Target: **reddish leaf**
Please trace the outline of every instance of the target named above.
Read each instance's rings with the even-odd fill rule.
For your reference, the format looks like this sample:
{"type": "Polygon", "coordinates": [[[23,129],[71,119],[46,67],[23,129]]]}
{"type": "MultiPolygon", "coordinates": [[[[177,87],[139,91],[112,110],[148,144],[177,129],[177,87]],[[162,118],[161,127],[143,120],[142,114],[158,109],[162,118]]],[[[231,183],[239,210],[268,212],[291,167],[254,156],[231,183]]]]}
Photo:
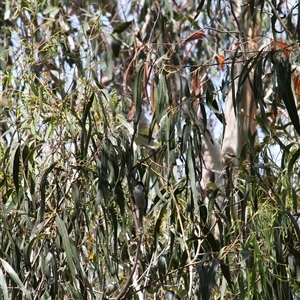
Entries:
{"type": "MultiPolygon", "coordinates": [[[[289,45],[285,43],[280,41],[276,41],[276,44],[280,49],[285,50],[283,52],[286,58],[289,57],[291,51],[289,49],[288,51],[289,45]]],[[[276,49],[274,40],[273,39],[271,43],[272,49],[276,49]]]]}
{"type": "Polygon", "coordinates": [[[135,110],[135,105],[133,101],[132,100],[132,104],[130,110],[127,115],[127,119],[128,121],[132,121],[134,120],[135,110]]]}
{"type": "Polygon", "coordinates": [[[222,55],[217,55],[216,57],[217,61],[220,66],[221,70],[224,71],[225,67],[224,60],[225,62],[225,57],[222,55]]]}
{"type": "Polygon", "coordinates": [[[197,32],[196,32],[191,35],[183,42],[184,44],[190,41],[196,40],[198,39],[202,39],[205,35],[203,31],[199,31],[197,32]]]}
{"type": "Polygon", "coordinates": [[[193,72],[192,74],[191,87],[192,93],[194,96],[198,96],[200,94],[201,90],[201,81],[199,76],[199,72],[195,71],[197,72],[193,72]]]}
{"type": "Polygon", "coordinates": [[[298,73],[298,74],[294,76],[293,80],[295,89],[295,91],[297,98],[298,102],[300,102],[300,73],[298,73]]]}

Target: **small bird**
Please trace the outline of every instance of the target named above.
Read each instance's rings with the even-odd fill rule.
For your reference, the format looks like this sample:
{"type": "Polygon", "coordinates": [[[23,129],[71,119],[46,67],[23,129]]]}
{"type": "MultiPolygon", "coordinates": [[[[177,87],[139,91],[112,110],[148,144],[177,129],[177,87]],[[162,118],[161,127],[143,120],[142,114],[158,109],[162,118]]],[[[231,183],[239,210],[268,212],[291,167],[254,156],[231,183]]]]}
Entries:
{"type": "Polygon", "coordinates": [[[146,214],[148,203],[148,196],[143,183],[142,181],[138,181],[136,186],[133,192],[134,200],[135,205],[139,212],[138,216],[139,222],[139,226],[142,227],[143,221],[143,216],[147,215],[146,214]]]}

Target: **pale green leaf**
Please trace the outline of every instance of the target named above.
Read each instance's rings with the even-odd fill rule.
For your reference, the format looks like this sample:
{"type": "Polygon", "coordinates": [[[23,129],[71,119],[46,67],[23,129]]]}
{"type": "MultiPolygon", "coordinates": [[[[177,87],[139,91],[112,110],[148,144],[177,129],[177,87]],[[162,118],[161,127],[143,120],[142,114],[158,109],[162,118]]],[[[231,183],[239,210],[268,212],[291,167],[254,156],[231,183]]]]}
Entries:
{"type": "Polygon", "coordinates": [[[27,290],[24,285],[15,271],[8,262],[7,262],[1,258],[0,258],[2,265],[4,269],[10,276],[15,282],[26,297],[28,299],[32,299],[31,295],[30,294],[27,290]]]}

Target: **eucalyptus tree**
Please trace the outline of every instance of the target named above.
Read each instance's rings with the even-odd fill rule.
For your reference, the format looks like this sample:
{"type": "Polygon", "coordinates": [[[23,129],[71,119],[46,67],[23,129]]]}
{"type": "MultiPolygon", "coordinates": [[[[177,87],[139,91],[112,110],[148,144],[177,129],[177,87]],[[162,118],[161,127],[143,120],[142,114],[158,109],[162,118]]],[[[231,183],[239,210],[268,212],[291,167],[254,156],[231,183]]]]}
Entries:
{"type": "Polygon", "coordinates": [[[1,252],[0,285],[4,299],[65,299],[136,299],[266,299],[297,298],[299,294],[299,238],[298,137],[300,130],[298,111],[299,87],[299,5],[281,1],[186,1],[116,1],[8,1],[0,8],[1,152],[0,194],[1,204],[1,252]],[[132,189],[140,179],[148,189],[149,203],[142,230],[137,221],[132,189]]]}

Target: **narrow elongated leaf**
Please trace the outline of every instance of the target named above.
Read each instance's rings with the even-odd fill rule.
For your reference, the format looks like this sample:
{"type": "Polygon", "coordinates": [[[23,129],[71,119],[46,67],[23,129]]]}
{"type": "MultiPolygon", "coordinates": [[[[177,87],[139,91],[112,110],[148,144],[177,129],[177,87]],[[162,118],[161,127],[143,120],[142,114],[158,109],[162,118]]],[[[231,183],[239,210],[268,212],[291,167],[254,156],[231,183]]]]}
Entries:
{"type": "Polygon", "coordinates": [[[39,220],[41,223],[42,219],[43,221],[45,208],[46,198],[46,191],[47,181],[47,177],[51,172],[54,168],[56,166],[57,162],[56,162],[51,165],[51,166],[47,168],[42,177],[41,181],[40,190],[41,196],[40,209],[39,220]]]}
{"type": "Polygon", "coordinates": [[[300,232],[299,223],[295,220],[294,216],[289,212],[287,211],[284,213],[286,213],[290,220],[293,225],[294,229],[296,233],[296,236],[298,240],[297,242],[300,243],[300,232]]]}
{"type": "Polygon", "coordinates": [[[92,94],[89,100],[85,106],[84,109],[82,117],[81,129],[82,129],[81,148],[81,153],[82,159],[86,156],[88,149],[89,144],[90,142],[92,126],[90,126],[91,122],[90,117],[90,112],[95,96],[96,95],[92,94]],[[88,122],[87,123],[87,118],[90,121],[88,122]],[[88,131],[85,129],[88,128],[88,131]]]}
{"type": "Polygon", "coordinates": [[[167,210],[168,203],[166,202],[161,209],[155,225],[154,236],[154,241],[152,245],[152,252],[155,252],[157,248],[160,235],[160,227],[162,223],[164,217],[166,213],[166,208],[167,210]]]}
{"type": "Polygon", "coordinates": [[[1,258],[0,258],[2,265],[5,270],[10,276],[14,281],[22,292],[23,292],[27,299],[32,299],[32,298],[30,294],[27,290],[24,285],[15,271],[8,262],[7,262],[1,258]]]}
{"type": "Polygon", "coordinates": [[[235,52],[232,60],[231,69],[231,90],[232,90],[231,94],[232,100],[232,104],[234,109],[235,117],[237,114],[237,108],[236,93],[235,80],[235,71],[236,61],[238,54],[238,47],[235,52]]]}
{"type": "Polygon", "coordinates": [[[187,150],[187,162],[189,171],[188,175],[190,180],[191,187],[193,198],[193,205],[192,209],[197,213],[199,212],[198,197],[198,192],[196,186],[196,167],[194,154],[192,150],[193,149],[192,145],[193,143],[191,138],[190,137],[189,146],[187,150]]]}
{"type": "Polygon", "coordinates": [[[284,103],[286,107],[292,122],[297,133],[300,135],[300,123],[297,108],[296,108],[294,96],[291,85],[291,71],[290,73],[291,68],[290,64],[288,60],[287,60],[283,62],[280,61],[276,64],[278,83],[279,94],[283,96],[282,97],[284,103]]]}
{"type": "Polygon", "coordinates": [[[75,268],[73,258],[73,253],[71,243],[72,242],[69,237],[66,227],[62,219],[58,216],[56,216],[56,222],[59,234],[61,235],[63,248],[65,251],[67,260],[67,264],[68,264],[71,277],[73,283],[74,285],[76,281],[75,274],[75,268]]]}
{"type": "Polygon", "coordinates": [[[201,38],[205,37],[205,33],[202,31],[198,31],[196,32],[191,34],[188,38],[184,40],[184,43],[188,43],[187,42],[199,39],[203,39],[201,38]]]}
{"type": "Polygon", "coordinates": [[[51,286],[51,295],[53,299],[55,298],[58,293],[58,282],[59,276],[57,266],[57,261],[55,252],[52,246],[51,252],[53,256],[52,263],[52,270],[53,282],[51,286]]]}
{"type": "Polygon", "coordinates": [[[31,253],[33,245],[37,242],[42,239],[47,235],[45,234],[41,234],[31,239],[31,240],[25,249],[25,253],[24,258],[25,266],[30,270],[32,267],[30,259],[32,253],[31,253]]]}
{"type": "Polygon", "coordinates": [[[113,33],[121,33],[127,29],[130,25],[133,22],[131,21],[127,21],[129,22],[124,22],[120,24],[119,24],[114,28],[113,33]]]}
{"type": "Polygon", "coordinates": [[[202,9],[205,2],[205,0],[201,0],[196,10],[197,12],[194,18],[196,20],[202,9]]]}
{"type": "Polygon", "coordinates": [[[294,154],[293,152],[292,158],[289,160],[288,165],[288,174],[291,176],[292,175],[293,167],[296,162],[300,156],[300,147],[298,150],[297,148],[297,152],[296,150],[294,154]]]}
{"type": "MultiPolygon", "coordinates": [[[[112,51],[115,58],[119,57],[119,54],[121,49],[122,43],[120,41],[115,38],[113,38],[111,45],[112,51]]],[[[109,55],[108,53],[107,56],[109,55]]]]}
{"type": "Polygon", "coordinates": [[[2,291],[3,299],[5,300],[9,300],[8,293],[8,288],[6,282],[6,280],[2,271],[2,268],[0,268],[0,286],[2,291]]]}
{"type": "Polygon", "coordinates": [[[20,161],[20,144],[16,149],[13,162],[13,178],[14,184],[17,192],[18,194],[19,188],[19,179],[20,161]]]}
{"type": "Polygon", "coordinates": [[[140,66],[136,75],[134,79],[133,88],[133,99],[135,104],[136,110],[136,120],[140,117],[142,101],[143,91],[143,82],[144,68],[144,64],[140,66]]]}

